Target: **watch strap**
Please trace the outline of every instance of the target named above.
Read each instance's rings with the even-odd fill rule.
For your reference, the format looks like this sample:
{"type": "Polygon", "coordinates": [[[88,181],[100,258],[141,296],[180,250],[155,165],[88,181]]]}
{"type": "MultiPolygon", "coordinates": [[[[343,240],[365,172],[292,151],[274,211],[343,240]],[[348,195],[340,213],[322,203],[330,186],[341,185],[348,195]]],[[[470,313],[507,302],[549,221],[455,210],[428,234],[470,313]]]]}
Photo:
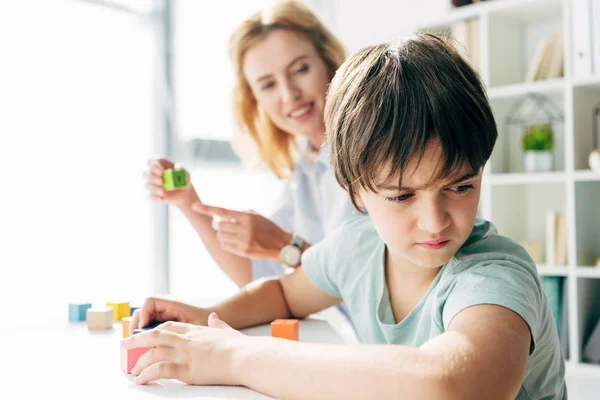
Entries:
{"type": "Polygon", "coordinates": [[[292,245],[302,250],[303,246],[304,246],[305,242],[302,238],[296,235],[293,235],[291,240],[290,243],[292,245]]]}

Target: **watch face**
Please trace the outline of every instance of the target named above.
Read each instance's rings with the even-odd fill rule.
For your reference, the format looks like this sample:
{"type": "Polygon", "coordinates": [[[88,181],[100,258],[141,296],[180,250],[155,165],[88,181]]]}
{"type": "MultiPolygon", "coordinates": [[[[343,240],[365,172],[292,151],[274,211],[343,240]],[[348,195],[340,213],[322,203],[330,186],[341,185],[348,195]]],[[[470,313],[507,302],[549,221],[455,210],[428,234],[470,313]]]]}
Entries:
{"type": "Polygon", "coordinates": [[[280,256],[280,261],[286,265],[293,266],[297,265],[300,261],[301,253],[300,249],[295,246],[291,245],[286,245],[281,249],[280,256]]]}

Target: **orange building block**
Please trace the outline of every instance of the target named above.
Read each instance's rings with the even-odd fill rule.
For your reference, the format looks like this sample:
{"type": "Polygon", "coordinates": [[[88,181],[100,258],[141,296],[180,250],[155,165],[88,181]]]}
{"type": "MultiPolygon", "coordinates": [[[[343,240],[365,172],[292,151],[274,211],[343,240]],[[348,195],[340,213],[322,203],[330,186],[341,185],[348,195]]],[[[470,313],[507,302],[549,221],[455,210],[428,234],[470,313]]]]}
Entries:
{"type": "Polygon", "coordinates": [[[149,350],[153,348],[152,346],[148,347],[142,347],[130,349],[126,349],[120,346],[120,368],[128,374],[131,374],[131,371],[136,364],[140,357],[144,354],[149,350]]]}
{"type": "Polygon", "coordinates": [[[122,325],[122,338],[126,338],[130,336],[130,335],[129,331],[132,320],[132,317],[125,317],[121,319],[122,325]]]}
{"type": "Polygon", "coordinates": [[[292,340],[299,341],[299,324],[298,320],[292,319],[276,319],[271,324],[271,333],[272,337],[277,337],[292,340]]]}

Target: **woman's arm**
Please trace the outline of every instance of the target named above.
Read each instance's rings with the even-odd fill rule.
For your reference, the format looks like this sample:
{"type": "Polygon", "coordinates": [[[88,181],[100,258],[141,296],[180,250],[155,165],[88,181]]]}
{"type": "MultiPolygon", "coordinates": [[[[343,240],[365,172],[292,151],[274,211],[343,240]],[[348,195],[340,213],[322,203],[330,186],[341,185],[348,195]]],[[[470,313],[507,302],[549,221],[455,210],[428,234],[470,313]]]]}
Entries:
{"type": "Polygon", "coordinates": [[[298,343],[270,338],[249,338],[247,344],[242,341],[234,343],[234,373],[241,384],[276,397],[289,399],[372,398],[383,399],[390,398],[462,400],[477,399],[514,399],[522,383],[527,362],[530,339],[529,329],[522,318],[506,308],[490,305],[479,305],[464,310],[455,317],[448,332],[431,340],[419,348],[397,345],[355,345],[351,346],[298,343]]]}
{"type": "Polygon", "coordinates": [[[239,287],[243,287],[252,281],[251,259],[234,254],[223,249],[217,237],[217,233],[212,226],[212,217],[200,214],[192,210],[192,203],[180,206],[179,208],[183,214],[190,222],[209,252],[212,258],[234,283],[239,287]]]}

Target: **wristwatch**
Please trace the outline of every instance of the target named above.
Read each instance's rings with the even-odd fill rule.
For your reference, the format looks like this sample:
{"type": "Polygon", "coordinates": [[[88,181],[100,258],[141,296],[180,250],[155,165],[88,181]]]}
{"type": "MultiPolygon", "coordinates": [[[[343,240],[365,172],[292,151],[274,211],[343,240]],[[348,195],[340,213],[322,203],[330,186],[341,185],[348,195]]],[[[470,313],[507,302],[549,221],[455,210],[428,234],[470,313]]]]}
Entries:
{"type": "Polygon", "coordinates": [[[281,249],[279,254],[280,262],[285,265],[292,268],[296,267],[300,264],[302,252],[302,248],[304,245],[304,240],[298,236],[293,235],[290,243],[286,245],[281,249]]]}

